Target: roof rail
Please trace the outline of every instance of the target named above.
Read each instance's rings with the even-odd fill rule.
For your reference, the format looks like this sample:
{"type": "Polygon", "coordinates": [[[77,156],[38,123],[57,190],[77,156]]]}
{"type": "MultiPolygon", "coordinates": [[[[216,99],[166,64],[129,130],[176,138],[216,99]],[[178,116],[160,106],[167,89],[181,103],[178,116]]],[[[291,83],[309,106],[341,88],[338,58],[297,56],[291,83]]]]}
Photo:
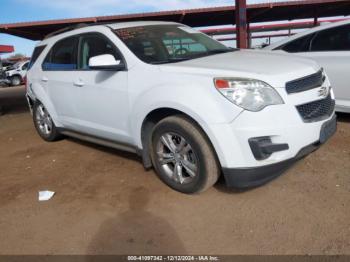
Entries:
{"type": "MultiPolygon", "coordinates": [[[[53,32],[48,34],[43,38],[46,39],[47,39],[62,33],[71,31],[73,30],[82,28],[87,27],[92,25],[92,24],[82,23],[81,23],[71,26],[66,27],[53,32]]],[[[96,24],[93,24],[93,26],[94,25],[96,24]]]]}

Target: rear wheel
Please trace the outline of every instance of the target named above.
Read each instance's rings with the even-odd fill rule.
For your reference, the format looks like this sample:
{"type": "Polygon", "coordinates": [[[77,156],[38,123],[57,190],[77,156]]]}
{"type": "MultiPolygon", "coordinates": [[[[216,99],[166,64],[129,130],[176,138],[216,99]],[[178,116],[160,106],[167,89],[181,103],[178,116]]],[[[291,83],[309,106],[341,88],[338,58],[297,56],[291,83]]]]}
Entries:
{"type": "Polygon", "coordinates": [[[46,141],[50,142],[59,140],[61,137],[56,126],[55,125],[50,115],[42,103],[38,102],[34,104],[33,111],[33,119],[35,127],[39,135],[46,141]]]}
{"type": "Polygon", "coordinates": [[[21,78],[18,76],[14,76],[12,77],[11,78],[11,86],[19,86],[21,83],[21,78]]]}
{"type": "Polygon", "coordinates": [[[162,181],[172,188],[180,192],[189,194],[202,192],[214,185],[217,181],[220,174],[220,170],[216,156],[209,141],[203,132],[193,121],[181,116],[172,116],[164,119],[155,126],[152,136],[151,154],[153,163],[157,173],[162,181]]]}

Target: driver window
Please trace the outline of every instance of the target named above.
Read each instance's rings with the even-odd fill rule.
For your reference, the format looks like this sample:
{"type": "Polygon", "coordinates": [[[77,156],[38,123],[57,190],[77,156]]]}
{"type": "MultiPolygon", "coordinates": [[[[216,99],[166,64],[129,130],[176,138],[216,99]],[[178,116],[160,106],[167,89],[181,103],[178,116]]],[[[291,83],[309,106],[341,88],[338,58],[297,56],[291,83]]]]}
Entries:
{"type": "Polygon", "coordinates": [[[102,36],[98,35],[86,35],[88,36],[83,36],[81,39],[80,46],[79,65],[79,69],[88,70],[89,68],[89,60],[91,57],[108,54],[113,55],[116,60],[121,60],[120,56],[111,42],[110,42],[102,36]]]}
{"type": "Polygon", "coordinates": [[[315,52],[324,51],[346,51],[350,50],[350,25],[344,25],[346,26],[342,26],[325,30],[318,32],[315,38],[313,39],[311,47],[311,51],[315,52]]]}

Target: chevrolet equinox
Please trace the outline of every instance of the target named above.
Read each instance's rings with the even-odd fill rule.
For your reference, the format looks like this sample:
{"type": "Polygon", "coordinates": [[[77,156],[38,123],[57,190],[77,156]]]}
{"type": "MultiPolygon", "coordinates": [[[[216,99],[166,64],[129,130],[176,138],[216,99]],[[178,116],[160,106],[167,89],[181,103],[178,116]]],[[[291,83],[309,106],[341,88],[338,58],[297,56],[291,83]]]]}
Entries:
{"type": "Polygon", "coordinates": [[[56,141],[64,135],[139,154],[146,169],[154,167],[160,179],[171,188],[184,193],[199,193],[214,185],[222,173],[228,186],[240,188],[255,187],[266,183],[279,175],[297,160],[310,153],[328,140],[336,130],[335,106],[334,95],[325,71],[313,61],[284,54],[229,48],[206,35],[182,24],[167,22],[129,22],[125,23],[86,26],[54,33],[48,36],[36,46],[29,67],[26,84],[28,101],[36,130],[45,141],[56,141]]]}

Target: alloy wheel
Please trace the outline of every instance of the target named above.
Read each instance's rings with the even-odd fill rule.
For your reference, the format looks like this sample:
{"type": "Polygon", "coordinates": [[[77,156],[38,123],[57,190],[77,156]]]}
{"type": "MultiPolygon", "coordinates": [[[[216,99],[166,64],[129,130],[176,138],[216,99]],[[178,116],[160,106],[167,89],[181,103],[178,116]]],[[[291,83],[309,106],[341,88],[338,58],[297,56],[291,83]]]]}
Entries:
{"type": "Polygon", "coordinates": [[[48,136],[51,134],[53,127],[53,122],[49,114],[43,105],[39,105],[36,111],[36,118],[37,124],[41,133],[46,136],[48,136]]]}
{"type": "Polygon", "coordinates": [[[21,82],[20,78],[16,77],[15,76],[12,80],[12,84],[13,86],[17,86],[21,84],[21,82]]]}
{"type": "Polygon", "coordinates": [[[185,138],[175,133],[164,133],[160,138],[157,144],[157,154],[159,163],[165,174],[171,179],[177,183],[182,184],[187,184],[192,182],[194,178],[198,175],[198,159],[192,147],[185,138]]]}

